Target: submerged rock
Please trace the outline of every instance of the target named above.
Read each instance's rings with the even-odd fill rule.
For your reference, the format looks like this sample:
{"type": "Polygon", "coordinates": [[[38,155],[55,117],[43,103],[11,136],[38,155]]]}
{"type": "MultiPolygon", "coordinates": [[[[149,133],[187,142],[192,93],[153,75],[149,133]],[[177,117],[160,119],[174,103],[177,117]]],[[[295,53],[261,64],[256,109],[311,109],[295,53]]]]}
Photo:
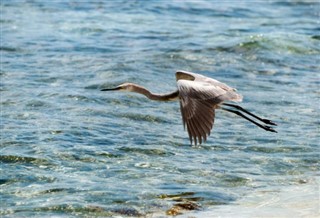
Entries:
{"type": "Polygon", "coordinates": [[[166,214],[169,215],[174,216],[182,214],[184,210],[197,210],[201,207],[199,205],[193,202],[187,201],[186,202],[182,202],[174,204],[170,209],[166,211],[166,214]]]}

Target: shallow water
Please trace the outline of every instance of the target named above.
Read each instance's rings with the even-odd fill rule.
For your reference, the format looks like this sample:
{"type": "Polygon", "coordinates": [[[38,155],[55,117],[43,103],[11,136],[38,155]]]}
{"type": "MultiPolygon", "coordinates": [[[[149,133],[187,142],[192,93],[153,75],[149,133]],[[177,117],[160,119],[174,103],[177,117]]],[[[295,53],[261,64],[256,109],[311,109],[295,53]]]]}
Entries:
{"type": "MultiPolygon", "coordinates": [[[[255,208],[261,209],[263,214],[272,214],[272,207],[258,207],[268,203],[271,196],[281,196],[288,190],[303,190],[290,193],[302,202],[308,202],[311,193],[318,192],[311,204],[300,216],[313,215],[319,211],[319,186],[319,73],[320,38],[319,29],[319,4],[305,1],[268,1],[270,3],[197,1],[160,1],[136,2],[116,1],[94,3],[23,1],[1,1],[1,126],[0,167],[1,217],[51,217],[166,216],[166,211],[178,202],[194,202],[200,207],[199,211],[193,212],[193,216],[231,216],[230,211],[251,210],[243,216],[255,217],[255,208]],[[214,128],[207,142],[201,146],[190,146],[187,134],[183,129],[178,103],[153,102],[137,94],[100,92],[100,88],[111,87],[129,81],[141,84],[155,92],[169,92],[176,89],[174,73],[177,69],[192,71],[215,78],[234,87],[244,96],[243,107],[278,123],[277,134],[266,132],[240,118],[222,111],[217,111],[214,128]],[[264,198],[255,193],[272,193],[264,198]]],[[[285,207],[287,198],[279,198],[279,205],[285,207]]]]}

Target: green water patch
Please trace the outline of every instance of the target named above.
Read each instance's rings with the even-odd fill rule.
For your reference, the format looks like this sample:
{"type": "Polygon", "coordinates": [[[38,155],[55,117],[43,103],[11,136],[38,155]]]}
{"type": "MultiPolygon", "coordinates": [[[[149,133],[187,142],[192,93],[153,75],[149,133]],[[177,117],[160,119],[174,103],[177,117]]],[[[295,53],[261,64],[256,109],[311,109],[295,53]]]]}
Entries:
{"type": "Polygon", "coordinates": [[[189,198],[193,196],[197,193],[193,192],[180,192],[182,193],[170,194],[160,194],[158,197],[158,198],[163,199],[168,199],[172,200],[179,201],[183,198],[186,199],[191,199],[189,198]]]}
{"type": "Polygon", "coordinates": [[[167,120],[156,116],[148,115],[133,113],[128,113],[124,114],[119,114],[115,115],[117,116],[125,118],[136,121],[150,122],[153,123],[165,123],[169,122],[167,120]]]}
{"type": "Polygon", "coordinates": [[[52,194],[61,192],[65,192],[69,190],[68,189],[60,188],[51,188],[53,189],[43,190],[45,191],[41,191],[37,194],[41,195],[48,194],[52,194]]]}
{"type": "Polygon", "coordinates": [[[232,197],[224,194],[223,193],[213,192],[207,191],[209,192],[183,192],[167,194],[161,194],[156,197],[164,200],[168,200],[176,202],[199,202],[197,203],[204,202],[211,202],[210,206],[211,204],[217,205],[221,205],[226,204],[231,201],[236,200],[232,197]]]}
{"type": "Polygon", "coordinates": [[[0,51],[9,52],[21,52],[21,49],[12,47],[1,46],[0,49],[0,51]]]}
{"type": "Polygon", "coordinates": [[[37,214],[40,215],[42,214],[46,216],[49,214],[54,215],[68,214],[73,216],[88,217],[113,217],[117,216],[134,217],[140,217],[144,215],[141,213],[136,209],[131,207],[127,207],[123,206],[124,207],[107,208],[102,206],[94,205],[78,205],[66,204],[62,204],[60,205],[54,205],[52,206],[35,208],[31,211],[16,210],[15,213],[25,213],[27,212],[31,214],[32,212],[37,214]]]}
{"type": "Polygon", "coordinates": [[[123,155],[118,153],[103,152],[100,152],[96,154],[96,155],[107,158],[119,158],[123,157],[123,155]]]}
{"type": "Polygon", "coordinates": [[[0,185],[5,186],[9,186],[16,183],[44,183],[42,184],[52,183],[56,181],[57,180],[55,177],[45,176],[40,176],[20,174],[16,174],[12,176],[5,176],[0,179],[0,185]]]}
{"type": "Polygon", "coordinates": [[[56,215],[67,214],[75,216],[96,217],[110,217],[114,214],[110,211],[108,211],[104,208],[103,207],[90,205],[86,206],[76,205],[67,204],[64,204],[60,205],[56,205],[45,207],[41,207],[33,209],[33,212],[35,212],[38,214],[48,215],[49,214],[56,215]]]}
{"type": "Polygon", "coordinates": [[[154,156],[171,156],[175,154],[171,152],[170,152],[160,149],[149,149],[143,148],[125,147],[121,147],[117,150],[122,151],[128,153],[134,153],[147,155],[154,156]]]}
{"type": "Polygon", "coordinates": [[[32,100],[28,102],[27,101],[26,106],[27,108],[38,109],[45,107],[47,107],[48,108],[52,106],[47,102],[40,100],[32,100]]]}
{"type": "Polygon", "coordinates": [[[245,148],[244,151],[249,152],[266,153],[284,153],[301,152],[309,152],[310,150],[309,148],[293,146],[291,147],[287,146],[283,146],[279,147],[280,146],[249,146],[245,148]]]}
{"type": "MultiPolygon", "coordinates": [[[[271,51],[280,53],[303,54],[319,54],[319,50],[315,47],[310,46],[306,46],[306,44],[300,44],[301,40],[298,35],[293,35],[284,37],[280,35],[276,36],[265,35],[259,34],[261,35],[253,35],[243,40],[244,41],[228,45],[220,46],[215,47],[214,50],[221,52],[236,53],[249,54],[253,52],[266,51],[271,51]]],[[[319,40],[319,36],[317,35],[310,37],[313,39],[319,40]]],[[[306,43],[309,41],[307,39],[306,43]]]]}
{"type": "Polygon", "coordinates": [[[320,35],[315,35],[310,38],[317,40],[320,40],[320,35]]]}
{"type": "Polygon", "coordinates": [[[21,156],[9,155],[0,155],[0,163],[15,164],[31,164],[41,166],[49,166],[53,165],[52,163],[45,159],[32,157],[21,156]]]}
{"type": "Polygon", "coordinates": [[[224,186],[228,187],[232,187],[247,186],[251,181],[250,179],[242,177],[235,175],[222,174],[217,178],[219,178],[221,183],[223,183],[224,186]]]}
{"type": "Polygon", "coordinates": [[[103,164],[103,161],[96,158],[90,155],[86,154],[78,154],[64,153],[60,153],[59,156],[60,159],[68,162],[72,162],[74,163],[78,161],[78,162],[85,163],[97,163],[102,162],[103,164]]]}

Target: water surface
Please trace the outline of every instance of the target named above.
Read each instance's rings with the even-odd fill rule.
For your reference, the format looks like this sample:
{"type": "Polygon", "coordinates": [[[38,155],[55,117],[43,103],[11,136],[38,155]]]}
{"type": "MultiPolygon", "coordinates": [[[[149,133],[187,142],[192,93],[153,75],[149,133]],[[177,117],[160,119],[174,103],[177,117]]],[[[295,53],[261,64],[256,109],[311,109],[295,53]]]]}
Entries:
{"type": "Polygon", "coordinates": [[[76,217],[141,216],[166,217],[166,211],[179,202],[192,202],[200,207],[191,213],[196,217],[208,216],[214,217],[237,216],[232,211],[244,212],[242,217],[277,215],[276,207],[280,207],[279,214],[284,217],[293,215],[281,209],[299,205],[304,208],[301,216],[313,217],[319,212],[319,83],[319,58],[320,52],[319,3],[303,1],[270,1],[266,3],[258,2],[178,1],[116,1],[89,3],[82,3],[62,1],[47,2],[37,1],[1,1],[1,108],[0,183],[1,201],[0,216],[5,217],[76,217]],[[187,134],[183,129],[178,103],[153,102],[138,94],[99,92],[101,88],[111,87],[129,81],[141,84],[155,92],[169,92],[176,89],[174,72],[179,69],[191,71],[215,78],[236,88],[245,97],[242,106],[278,123],[277,134],[263,131],[235,115],[217,110],[214,128],[207,142],[201,146],[190,146],[187,134]],[[289,199],[284,193],[289,193],[298,200],[291,204],[284,203],[289,199]],[[278,196],[276,204],[269,204],[270,200],[278,196]],[[305,208],[300,202],[310,202],[305,208]]]}

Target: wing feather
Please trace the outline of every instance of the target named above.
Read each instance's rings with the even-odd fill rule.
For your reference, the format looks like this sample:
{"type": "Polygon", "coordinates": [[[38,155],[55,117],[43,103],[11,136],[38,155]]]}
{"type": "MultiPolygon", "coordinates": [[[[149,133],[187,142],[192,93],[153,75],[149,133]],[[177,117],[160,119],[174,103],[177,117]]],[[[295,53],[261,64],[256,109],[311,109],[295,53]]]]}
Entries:
{"type": "Polygon", "coordinates": [[[214,79],[206,77],[202,75],[185,71],[177,71],[176,75],[178,88],[179,92],[180,106],[184,128],[187,128],[189,136],[190,142],[195,144],[205,142],[213,127],[215,115],[215,110],[218,106],[218,105],[224,101],[242,101],[242,96],[237,93],[235,89],[214,79]]]}
{"type": "Polygon", "coordinates": [[[192,87],[196,87],[197,90],[202,87],[203,90],[208,89],[206,90],[211,89],[209,91],[209,95],[213,94],[217,95],[216,98],[219,94],[220,93],[224,93],[224,95],[219,96],[218,100],[223,101],[234,101],[238,102],[242,101],[242,97],[243,98],[240,94],[236,93],[236,89],[233,88],[227,85],[226,84],[212,78],[207,77],[200,74],[190,72],[181,70],[180,70],[176,72],[176,77],[177,81],[182,80],[197,84],[198,85],[192,85],[192,87]]]}
{"type": "MultiPolygon", "coordinates": [[[[193,81],[183,80],[178,80],[177,83],[179,91],[180,106],[184,128],[186,125],[188,132],[190,141],[195,144],[204,142],[207,140],[207,136],[209,136],[214,124],[215,112],[214,110],[218,104],[225,100],[228,91],[216,86],[211,85],[206,83],[193,81]]],[[[228,95],[227,99],[231,99],[228,95]]]]}

